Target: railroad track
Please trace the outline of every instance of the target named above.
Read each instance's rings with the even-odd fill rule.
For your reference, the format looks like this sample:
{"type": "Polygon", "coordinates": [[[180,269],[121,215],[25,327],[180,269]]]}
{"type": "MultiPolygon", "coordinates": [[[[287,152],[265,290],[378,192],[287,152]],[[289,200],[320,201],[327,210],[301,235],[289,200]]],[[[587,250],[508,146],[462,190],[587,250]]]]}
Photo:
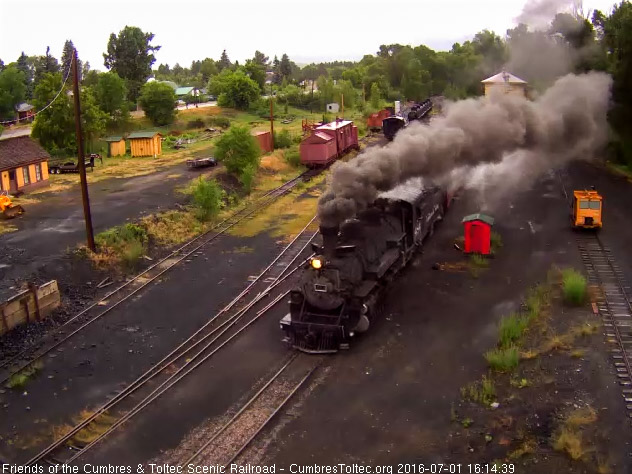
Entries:
{"type": "Polygon", "coordinates": [[[618,381],[622,387],[622,391],[626,406],[628,417],[632,418],[632,307],[630,293],[630,288],[625,281],[624,276],[615,261],[609,248],[604,246],[597,234],[577,236],[577,241],[581,257],[587,272],[589,284],[598,286],[601,290],[596,302],[597,309],[602,318],[607,342],[613,346],[611,350],[618,381]]]}
{"type": "Polygon", "coordinates": [[[318,232],[314,230],[316,219],[315,215],[302,230],[283,250],[242,292],[191,336],[119,393],[95,410],[91,416],[75,426],[63,436],[51,444],[27,462],[26,465],[44,464],[54,465],[71,463],[101,442],[123,424],[139,413],[237,337],[283,299],[290,291],[279,291],[283,282],[302,266],[305,260],[300,258],[318,232]],[[90,442],[82,446],[76,439],[76,435],[94,423],[99,424],[99,418],[107,414],[108,419],[113,420],[106,430],[90,442]],[[249,299],[245,299],[248,294],[255,295],[249,299]],[[265,303],[265,298],[272,298],[270,302],[265,303]]]}
{"type": "Polygon", "coordinates": [[[185,466],[194,462],[201,465],[215,465],[227,467],[243,456],[247,449],[260,433],[268,427],[274,418],[278,416],[300,389],[306,386],[307,382],[322,363],[322,358],[307,357],[301,354],[293,354],[263,385],[228,421],[215,430],[209,438],[192,454],[183,459],[178,460],[177,464],[185,466]]]}
{"type": "Polygon", "coordinates": [[[233,227],[269,205],[282,196],[290,192],[297,184],[318,174],[318,170],[309,170],[267,192],[253,203],[237,211],[205,233],[189,241],[146,269],[93,303],[37,342],[17,354],[6,359],[0,364],[0,384],[6,382],[9,378],[23,370],[45,355],[54,350],[91,324],[98,320],[176,266],[198,254],[203,247],[214,241],[233,227]],[[18,363],[27,354],[31,354],[28,359],[18,363]]]}

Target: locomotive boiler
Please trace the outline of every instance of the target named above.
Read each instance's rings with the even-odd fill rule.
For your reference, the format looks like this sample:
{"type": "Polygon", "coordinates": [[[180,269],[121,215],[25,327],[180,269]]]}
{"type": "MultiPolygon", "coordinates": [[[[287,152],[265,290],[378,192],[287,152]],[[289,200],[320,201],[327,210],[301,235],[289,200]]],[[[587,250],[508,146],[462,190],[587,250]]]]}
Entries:
{"type": "Polygon", "coordinates": [[[297,287],[290,292],[289,313],[280,321],[285,341],[291,346],[304,352],[317,353],[329,353],[348,348],[350,340],[355,336],[368,330],[379,313],[379,309],[383,293],[393,279],[413,257],[415,251],[433,231],[436,223],[442,219],[448,204],[447,191],[438,187],[422,187],[417,183],[405,184],[380,195],[373,205],[337,227],[320,227],[321,244],[313,244],[314,255],[303,270],[297,287]]]}

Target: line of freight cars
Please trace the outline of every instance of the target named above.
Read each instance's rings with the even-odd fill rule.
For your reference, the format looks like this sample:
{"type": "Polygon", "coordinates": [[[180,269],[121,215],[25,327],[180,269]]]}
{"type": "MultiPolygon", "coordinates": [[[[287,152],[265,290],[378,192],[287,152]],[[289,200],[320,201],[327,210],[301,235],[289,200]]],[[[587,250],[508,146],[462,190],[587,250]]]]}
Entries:
{"type": "Polygon", "coordinates": [[[358,130],[351,120],[337,119],[334,122],[323,124],[314,128],[311,135],[301,142],[300,147],[300,151],[301,163],[310,168],[321,167],[327,166],[341,156],[353,149],[359,149],[358,136],[358,130]]]}

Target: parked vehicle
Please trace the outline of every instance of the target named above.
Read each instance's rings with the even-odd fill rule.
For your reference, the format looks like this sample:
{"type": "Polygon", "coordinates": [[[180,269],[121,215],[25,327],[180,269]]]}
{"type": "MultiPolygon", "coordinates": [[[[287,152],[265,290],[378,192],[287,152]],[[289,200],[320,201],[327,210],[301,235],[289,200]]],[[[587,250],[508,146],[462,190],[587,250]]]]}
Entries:
{"type": "Polygon", "coordinates": [[[208,167],[214,167],[218,164],[216,159],[212,157],[206,157],[204,158],[191,159],[186,161],[187,167],[191,169],[197,168],[208,167]]]}
{"type": "Polygon", "coordinates": [[[25,212],[24,208],[20,205],[13,204],[12,200],[7,191],[2,190],[4,191],[0,191],[0,216],[5,219],[11,219],[19,216],[25,212]]]}
{"type": "MultiPolygon", "coordinates": [[[[79,172],[78,164],[73,161],[69,161],[62,164],[53,164],[49,165],[49,171],[51,174],[74,173],[79,172]]],[[[85,158],[85,166],[86,168],[90,167],[93,171],[95,158],[101,158],[101,156],[97,154],[91,154],[90,156],[85,158]]]]}

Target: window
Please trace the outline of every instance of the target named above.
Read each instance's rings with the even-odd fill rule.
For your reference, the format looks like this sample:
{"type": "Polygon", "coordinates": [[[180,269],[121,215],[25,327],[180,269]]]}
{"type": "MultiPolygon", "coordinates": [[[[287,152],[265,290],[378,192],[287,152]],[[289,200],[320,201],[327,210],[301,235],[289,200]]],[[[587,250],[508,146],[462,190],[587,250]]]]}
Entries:
{"type": "Polygon", "coordinates": [[[595,210],[599,210],[600,208],[600,202],[598,201],[591,201],[589,202],[590,206],[590,209],[595,210]]]}
{"type": "Polygon", "coordinates": [[[28,185],[30,183],[28,167],[23,167],[22,169],[23,175],[24,185],[28,185]]]}
{"type": "Polygon", "coordinates": [[[590,202],[587,200],[580,200],[580,209],[590,209],[590,202]]]}
{"type": "Polygon", "coordinates": [[[36,181],[41,181],[42,179],[42,172],[41,163],[36,163],[35,166],[36,181]]]}

